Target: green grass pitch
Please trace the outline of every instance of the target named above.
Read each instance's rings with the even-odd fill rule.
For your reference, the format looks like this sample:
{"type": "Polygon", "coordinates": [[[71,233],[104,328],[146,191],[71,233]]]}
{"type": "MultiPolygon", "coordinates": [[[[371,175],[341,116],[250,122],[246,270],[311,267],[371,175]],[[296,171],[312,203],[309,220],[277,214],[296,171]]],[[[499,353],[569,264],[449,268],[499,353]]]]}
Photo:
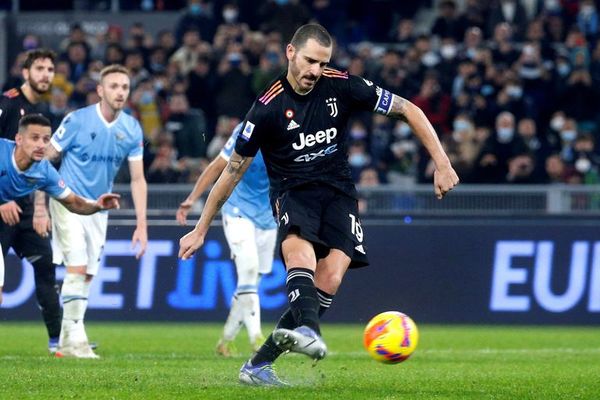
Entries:
{"type": "MultiPolygon", "coordinates": [[[[600,328],[562,327],[517,327],[420,325],[420,345],[411,359],[399,365],[383,365],[371,360],[362,347],[362,325],[323,325],[323,333],[330,350],[328,357],[316,364],[301,355],[285,355],[276,364],[280,377],[293,384],[291,388],[258,388],[243,386],[238,383],[238,369],[248,356],[249,346],[244,332],[238,336],[237,346],[240,356],[224,359],[214,355],[214,347],[221,330],[221,324],[87,323],[89,337],[99,342],[100,360],[55,359],[46,354],[45,336],[41,322],[21,323],[1,322],[0,330],[0,399],[304,399],[600,399],[600,328]]],[[[273,326],[265,325],[265,332],[273,326]]]]}

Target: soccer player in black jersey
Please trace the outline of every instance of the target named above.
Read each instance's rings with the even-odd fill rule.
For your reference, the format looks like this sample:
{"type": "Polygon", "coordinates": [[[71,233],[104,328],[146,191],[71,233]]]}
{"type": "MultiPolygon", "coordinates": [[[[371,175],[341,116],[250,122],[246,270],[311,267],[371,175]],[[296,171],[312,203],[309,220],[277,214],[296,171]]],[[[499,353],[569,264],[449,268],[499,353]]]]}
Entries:
{"type": "Polygon", "coordinates": [[[210,223],[260,148],[263,155],[271,184],[271,202],[278,222],[282,257],[287,269],[286,287],[288,292],[289,308],[282,316],[276,328],[256,354],[240,369],[240,381],[251,385],[284,385],[273,371],[272,362],[286,350],[305,354],[316,360],[325,357],[327,349],[319,330],[319,318],[329,307],[347,269],[368,265],[367,250],[359,217],[356,193],[347,159],[346,127],[348,119],[355,111],[367,110],[406,121],[428,151],[435,163],[434,184],[435,195],[440,199],[457,184],[459,180],[431,124],[421,110],[409,101],[378,86],[368,80],[326,67],[332,56],[332,38],[321,25],[309,24],[299,28],[286,49],[288,64],[287,73],[276,80],[258,97],[247,116],[228,165],[211,191],[201,216],[194,230],[181,238],[179,256],[187,260],[202,245],[210,223]]]}
{"type": "MultiPolygon", "coordinates": [[[[0,239],[5,257],[11,246],[19,257],[25,257],[33,265],[37,299],[49,336],[49,349],[53,350],[58,343],[62,317],[55,277],[55,267],[52,261],[52,251],[48,234],[49,220],[43,196],[38,197],[39,204],[34,204],[33,195],[0,205],[0,239]]],[[[18,88],[10,89],[0,97],[0,137],[14,140],[18,131],[19,121],[25,114],[46,113],[48,105],[40,99],[49,91],[54,75],[54,63],[56,56],[51,50],[37,49],[28,52],[22,68],[23,84],[18,88]]]]}

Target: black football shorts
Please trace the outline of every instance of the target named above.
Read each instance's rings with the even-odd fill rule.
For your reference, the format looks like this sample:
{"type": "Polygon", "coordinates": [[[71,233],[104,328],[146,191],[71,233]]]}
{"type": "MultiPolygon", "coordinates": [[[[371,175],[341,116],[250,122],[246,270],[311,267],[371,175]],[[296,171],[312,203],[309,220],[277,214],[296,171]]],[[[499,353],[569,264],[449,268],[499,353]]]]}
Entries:
{"type": "Polygon", "coordinates": [[[350,268],[357,268],[369,265],[363,229],[358,216],[358,201],[336,188],[322,184],[312,183],[290,189],[277,198],[275,206],[279,228],[278,233],[279,240],[284,240],[289,233],[297,234],[313,244],[316,254],[317,260],[324,258],[328,255],[331,249],[339,249],[351,258],[350,268]]]}

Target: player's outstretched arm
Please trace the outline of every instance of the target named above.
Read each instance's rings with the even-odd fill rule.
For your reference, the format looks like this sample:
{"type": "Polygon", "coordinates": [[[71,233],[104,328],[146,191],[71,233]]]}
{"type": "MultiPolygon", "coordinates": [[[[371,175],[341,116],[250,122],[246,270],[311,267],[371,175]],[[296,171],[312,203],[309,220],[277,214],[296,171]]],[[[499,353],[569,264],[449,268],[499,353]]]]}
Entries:
{"type": "Polygon", "coordinates": [[[67,197],[57,200],[67,208],[71,212],[83,215],[89,215],[104,210],[119,208],[119,204],[120,194],[108,193],[102,195],[95,201],[90,200],[79,196],[71,192],[67,197]]]}
{"type": "Polygon", "coordinates": [[[231,156],[226,168],[224,169],[216,183],[211,190],[200,218],[194,229],[180,239],[179,257],[183,259],[188,259],[194,254],[196,250],[202,246],[205,236],[212,221],[217,213],[225,203],[253,160],[253,157],[245,157],[238,154],[234,151],[231,156]]]}
{"type": "Polygon", "coordinates": [[[187,217],[193,205],[201,195],[205,192],[208,187],[216,181],[227,165],[227,161],[222,157],[219,154],[207,167],[198,178],[192,191],[182,203],[180,204],[176,214],[176,219],[180,225],[187,225],[187,217]]]}
{"type": "Polygon", "coordinates": [[[392,108],[388,115],[393,118],[402,119],[408,123],[415,134],[423,144],[428,151],[434,162],[436,169],[434,173],[434,188],[436,197],[439,199],[443,198],[446,193],[459,183],[459,179],[449,160],[433,127],[421,109],[409,101],[397,95],[393,95],[393,99],[392,108]]]}

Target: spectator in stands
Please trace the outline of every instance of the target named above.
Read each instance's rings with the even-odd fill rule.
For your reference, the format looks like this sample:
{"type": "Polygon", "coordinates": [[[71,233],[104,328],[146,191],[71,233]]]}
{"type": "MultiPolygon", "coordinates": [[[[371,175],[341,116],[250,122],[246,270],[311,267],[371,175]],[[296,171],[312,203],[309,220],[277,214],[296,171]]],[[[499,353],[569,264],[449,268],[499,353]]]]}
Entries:
{"type": "Polygon", "coordinates": [[[439,3],[439,13],[431,29],[431,34],[437,36],[441,39],[447,38],[451,38],[457,41],[461,41],[464,37],[465,32],[467,28],[466,22],[463,16],[458,13],[456,3],[452,0],[444,0],[439,3]]]}
{"type": "Polygon", "coordinates": [[[216,25],[211,2],[206,0],[188,0],[188,7],[178,22],[176,27],[175,34],[177,43],[182,43],[184,34],[190,30],[194,30],[198,32],[201,40],[211,43],[213,39],[216,29],[216,25]]]}
{"type": "Polygon", "coordinates": [[[490,11],[487,22],[487,29],[488,35],[491,35],[496,25],[505,22],[510,24],[513,29],[515,36],[519,39],[523,37],[524,32],[524,28],[527,24],[528,21],[525,9],[519,0],[495,0],[491,2],[490,11]]]}
{"type": "Polygon", "coordinates": [[[231,133],[240,121],[240,118],[221,115],[218,119],[215,131],[215,135],[211,140],[207,148],[206,154],[208,159],[214,159],[219,153],[231,135],[231,133]]]}
{"type": "Polygon", "coordinates": [[[561,157],[559,153],[554,153],[549,156],[545,161],[545,170],[546,178],[545,183],[556,184],[565,184],[570,181],[570,177],[573,173],[572,169],[567,166],[561,157]]]}
{"type": "Polygon", "coordinates": [[[475,166],[475,162],[481,150],[483,143],[477,140],[474,124],[467,113],[462,113],[457,115],[452,124],[452,134],[444,137],[443,144],[450,160],[455,169],[461,178],[461,182],[470,183],[473,181],[473,169],[475,166]]]}
{"type": "Polygon", "coordinates": [[[131,89],[137,88],[138,84],[149,79],[150,77],[150,73],[144,66],[144,59],[142,51],[138,49],[129,50],[125,57],[125,66],[130,72],[130,79],[131,89]]]}
{"type": "Polygon", "coordinates": [[[522,153],[508,160],[508,172],[506,176],[506,183],[510,183],[519,184],[517,183],[529,184],[538,183],[534,175],[535,165],[536,162],[532,153],[522,153]]]}
{"type": "MultiPolygon", "coordinates": [[[[362,170],[357,183],[360,188],[366,188],[364,189],[373,188],[379,186],[381,182],[379,178],[378,171],[373,167],[367,167],[362,170]]],[[[359,194],[358,206],[359,212],[363,215],[368,212],[369,206],[369,201],[371,200],[371,196],[367,193],[363,193],[365,192],[359,194]]]]}
{"type": "Polygon", "coordinates": [[[435,129],[441,134],[449,133],[449,123],[448,119],[451,103],[451,99],[446,93],[442,92],[438,79],[437,74],[429,74],[423,81],[419,94],[410,100],[417,106],[422,109],[435,129]]]}
{"type": "Polygon", "coordinates": [[[211,66],[210,59],[206,56],[200,56],[193,70],[188,75],[188,83],[187,96],[191,107],[202,110],[208,119],[213,119],[215,111],[214,102],[215,93],[214,90],[214,82],[215,78],[211,66]]]}
{"type": "Polygon", "coordinates": [[[417,157],[417,145],[413,137],[411,129],[409,125],[402,121],[397,121],[393,130],[393,139],[389,147],[389,152],[385,161],[386,165],[387,174],[386,178],[388,182],[398,184],[415,183],[415,164],[417,157]]]}
{"type": "Polygon", "coordinates": [[[595,139],[593,135],[589,133],[581,133],[576,139],[573,145],[574,161],[573,165],[576,171],[582,175],[584,184],[596,184],[600,183],[600,157],[596,151],[595,144],[595,139]]]}
{"type": "Polygon", "coordinates": [[[284,64],[284,56],[276,44],[275,46],[269,46],[264,53],[260,56],[260,60],[257,67],[253,69],[252,76],[252,89],[255,94],[258,94],[270,82],[278,76],[282,72],[284,64]]]}
{"type": "Polygon", "coordinates": [[[371,161],[371,157],[368,152],[366,144],[363,140],[353,140],[348,149],[348,161],[354,181],[357,182],[363,169],[370,165],[371,161]]]}
{"type": "Polygon", "coordinates": [[[181,47],[174,52],[169,61],[175,63],[178,67],[179,73],[184,76],[194,69],[198,59],[198,47],[200,44],[200,34],[198,30],[194,29],[190,29],[183,33],[183,42],[181,47]]]}
{"type": "Polygon", "coordinates": [[[63,119],[70,110],[68,106],[68,97],[64,91],[59,88],[54,87],[51,92],[51,97],[50,99],[48,112],[47,116],[51,123],[52,132],[56,131],[63,119]]]}
{"type": "Polygon", "coordinates": [[[490,42],[490,47],[492,50],[492,55],[494,63],[499,64],[503,64],[503,66],[511,66],[519,57],[519,52],[516,50],[512,40],[512,30],[510,24],[506,23],[501,23],[495,26],[493,38],[490,42]]]}
{"type": "Polygon", "coordinates": [[[104,61],[106,65],[117,64],[123,64],[125,59],[125,52],[122,47],[118,44],[109,44],[106,48],[104,55],[104,61]]]}
{"type": "Polygon", "coordinates": [[[593,44],[595,44],[600,34],[600,17],[596,5],[593,0],[582,0],[580,6],[577,16],[577,26],[587,40],[593,44]]]}
{"type": "Polygon", "coordinates": [[[242,52],[239,43],[230,45],[227,53],[221,60],[218,66],[214,101],[215,101],[217,115],[224,115],[235,116],[239,118],[243,118],[251,105],[255,95],[252,89],[252,81],[251,70],[246,58],[242,52]]]}
{"type": "Polygon", "coordinates": [[[567,85],[563,93],[560,94],[560,106],[568,115],[579,121],[584,121],[594,124],[598,117],[598,102],[600,101],[599,90],[593,84],[591,76],[588,70],[579,66],[572,71],[567,81],[567,85]]]}
{"type": "Polygon", "coordinates": [[[391,38],[393,42],[398,44],[405,48],[412,45],[416,39],[416,35],[414,31],[414,21],[409,18],[401,18],[398,22],[396,26],[392,31],[391,38]]]}
{"type": "Polygon", "coordinates": [[[91,48],[97,44],[90,40],[80,24],[79,23],[75,23],[71,25],[68,36],[62,40],[59,46],[59,51],[67,53],[69,46],[73,43],[77,43],[82,44],[85,48],[87,54],[91,53],[91,48]]]}
{"type": "Polygon", "coordinates": [[[517,126],[517,133],[522,139],[529,153],[535,155],[535,163],[532,175],[533,180],[537,183],[541,183],[543,179],[546,158],[553,152],[552,148],[545,136],[539,135],[536,122],[533,118],[524,118],[519,120],[517,126]]]}
{"type": "Polygon", "coordinates": [[[162,123],[160,109],[161,105],[153,85],[153,81],[149,79],[145,79],[139,83],[135,89],[133,89],[130,99],[130,103],[142,128],[145,137],[150,143],[155,144],[157,136],[162,130],[162,123]]]}
{"type": "Polygon", "coordinates": [[[148,183],[178,183],[182,177],[181,171],[176,161],[175,150],[173,146],[173,140],[170,134],[164,133],[158,136],[157,141],[157,148],[155,152],[154,157],[147,172],[147,179],[148,183]]]}
{"type": "Polygon", "coordinates": [[[85,45],[79,42],[73,42],[68,45],[65,53],[62,57],[69,63],[70,69],[70,76],[68,77],[70,82],[75,83],[81,78],[85,75],[89,61],[90,61],[87,48],[85,45]]]}
{"type": "Polygon", "coordinates": [[[167,58],[170,58],[177,49],[176,44],[176,40],[175,36],[172,31],[166,30],[162,30],[158,32],[155,45],[159,47],[165,51],[167,58]]]}
{"type": "Polygon", "coordinates": [[[513,114],[505,111],[500,113],[497,117],[495,131],[485,142],[481,151],[477,158],[475,172],[475,181],[481,183],[501,183],[506,182],[506,178],[509,171],[509,160],[513,159],[517,156],[527,153],[526,147],[520,136],[516,135],[515,122],[515,118],[513,114]]]}
{"type": "Polygon", "coordinates": [[[308,22],[310,16],[308,8],[298,0],[266,0],[260,7],[258,11],[258,16],[261,23],[259,27],[262,32],[268,32],[275,31],[281,34],[284,41],[288,42],[297,28],[308,22]]]}
{"type": "Polygon", "coordinates": [[[207,137],[205,117],[201,110],[195,109],[190,109],[188,101],[184,94],[175,94],[170,97],[169,102],[169,116],[165,124],[165,130],[170,133],[174,140],[178,159],[185,158],[205,158],[208,141],[211,137],[207,137]]]}

